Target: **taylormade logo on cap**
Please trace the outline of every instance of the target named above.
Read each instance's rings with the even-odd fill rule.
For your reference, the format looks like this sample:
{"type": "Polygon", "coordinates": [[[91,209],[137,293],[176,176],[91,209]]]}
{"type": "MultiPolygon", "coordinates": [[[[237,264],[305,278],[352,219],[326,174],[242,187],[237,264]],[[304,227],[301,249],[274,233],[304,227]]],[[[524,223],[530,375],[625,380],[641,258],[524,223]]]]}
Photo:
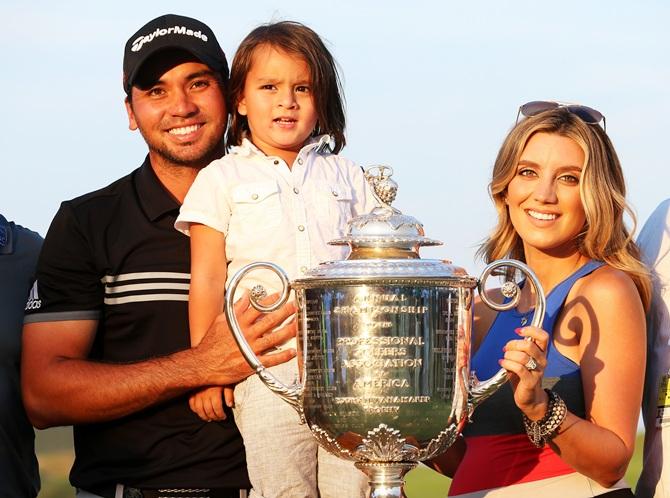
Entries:
{"type": "Polygon", "coordinates": [[[175,34],[196,37],[207,43],[208,40],[207,35],[202,33],[201,31],[194,31],[184,26],[176,26],[168,28],[158,28],[152,33],[148,35],[142,35],[133,41],[131,49],[134,53],[140,51],[144,44],[150,42],[159,37],[175,34]]]}

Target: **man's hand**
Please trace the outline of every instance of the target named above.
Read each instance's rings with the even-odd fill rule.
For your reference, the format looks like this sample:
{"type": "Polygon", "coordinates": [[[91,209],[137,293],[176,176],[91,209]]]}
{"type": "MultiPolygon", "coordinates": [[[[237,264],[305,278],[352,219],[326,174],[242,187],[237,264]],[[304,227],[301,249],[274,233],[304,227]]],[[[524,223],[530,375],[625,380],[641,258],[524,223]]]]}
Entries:
{"type": "MultiPolygon", "coordinates": [[[[288,303],[272,313],[263,314],[251,306],[248,295],[245,295],[235,303],[235,315],[247,341],[265,367],[269,367],[283,363],[293,358],[297,354],[293,348],[272,353],[267,352],[295,337],[297,328],[295,320],[274,331],[273,330],[296,312],[294,303],[288,303]]],[[[246,378],[254,372],[242,355],[235,341],[224,314],[220,314],[195,350],[196,354],[202,359],[202,365],[207,371],[207,385],[221,385],[234,384],[246,378]]],[[[271,301],[278,296],[269,296],[267,301],[271,301]]]]}

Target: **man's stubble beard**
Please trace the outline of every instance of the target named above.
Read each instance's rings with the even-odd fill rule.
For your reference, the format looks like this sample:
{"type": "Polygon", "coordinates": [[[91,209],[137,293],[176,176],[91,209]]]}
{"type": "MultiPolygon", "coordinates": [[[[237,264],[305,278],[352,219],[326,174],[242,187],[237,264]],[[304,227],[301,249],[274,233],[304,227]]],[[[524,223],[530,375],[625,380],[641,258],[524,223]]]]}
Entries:
{"type": "MultiPolygon", "coordinates": [[[[170,148],[161,144],[155,144],[150,141],[142,134],[149,150],[163,159],[166,165],[196,169],[202,169],[213,161],[220,158],[224,155],[225,149],[223,136],[218,140],[213,140],[207,144],[203,152],[196,155],[192,154],[179,155],[170,150],[170,148]]],[[[190,141],[182,145],[185,148],[193,144],[190,141]]]]}

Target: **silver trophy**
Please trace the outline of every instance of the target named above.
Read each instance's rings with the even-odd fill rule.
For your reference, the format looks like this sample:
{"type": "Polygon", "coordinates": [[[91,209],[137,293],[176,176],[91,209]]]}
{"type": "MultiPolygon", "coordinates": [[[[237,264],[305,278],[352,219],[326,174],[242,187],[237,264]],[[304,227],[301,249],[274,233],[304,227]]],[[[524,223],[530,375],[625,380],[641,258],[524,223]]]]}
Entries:
{"type": "Polygon", "coordinates": [[[419,463],[441,454],[454,442],[478,404],[491,395],[508,380],[504,368],[486,381],[479,381],[470,369],[470,354],[474,289],[478,287],[480,299],[498,312],[517,306],[521,290],[513,278],[505,282],[501,289],[506,303],[491,303],[483,289],[490,274],[513,275],[517,269],[528,278],[536,298],[532,326],[541,325],[546,303],[539,281],[527,266],[515,260],[500,260],[486,266],[479,281],[446,261],[419,258],[419,247],[442,244],[425,236],[422,224],[391,206],[397,190],[390,167],[376,165],[365,172],[380,205],[370,213],[350,220],[346,236],[329,243],[351,247],[347,260],[322,263],[291,283],[283,270],[270,262],[248,264],[233,276],[226,292],[226,315],[243,355],[269,389],[295,408],[321,446],[341,458],[350,460],[369,477],[370,498],[404,497],[404,475],[419,463]],[[235,291],[246,274],[259,268],[275,271],[283,286],[280,298],[270,306],[260,303],[266,292],[257,286],[250,295],[253,307],[268,313],[283,305],[293,288],[298,306],[298,360],[302,370],[299,384],[286,386],[262,365],[244,338],[232,309],[235,291]]]}

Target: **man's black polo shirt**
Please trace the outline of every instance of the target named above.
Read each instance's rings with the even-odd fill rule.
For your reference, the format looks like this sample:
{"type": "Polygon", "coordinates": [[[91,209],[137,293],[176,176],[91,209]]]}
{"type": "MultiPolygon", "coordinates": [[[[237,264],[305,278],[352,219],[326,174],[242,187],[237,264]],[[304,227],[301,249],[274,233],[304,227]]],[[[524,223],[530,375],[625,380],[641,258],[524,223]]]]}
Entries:
{"type": "MultiPolygon", "coordinates": [[[[173,228],[180,206],[162,186],[147,159],[139,169],[103,189],[62,203],[48,231],[38,263],[37,280],[26,307],[25,323],[85,319],[98,319],[97,332],[89,359],[107,362],[131,362],[169,354],[189,347],[188,314],[188,290],[190,279],[190,255],[188,238],[173,228]]],[[[182,396],[126,417],[109,422],[74,426],[76,458],[70,476],[72,485],[86,490],[117,483],[146,488],[167,487],[249,487],[242,441],[231,416],[224,422],[203,422],[188,407],[188,396],[182,396]]]]}

